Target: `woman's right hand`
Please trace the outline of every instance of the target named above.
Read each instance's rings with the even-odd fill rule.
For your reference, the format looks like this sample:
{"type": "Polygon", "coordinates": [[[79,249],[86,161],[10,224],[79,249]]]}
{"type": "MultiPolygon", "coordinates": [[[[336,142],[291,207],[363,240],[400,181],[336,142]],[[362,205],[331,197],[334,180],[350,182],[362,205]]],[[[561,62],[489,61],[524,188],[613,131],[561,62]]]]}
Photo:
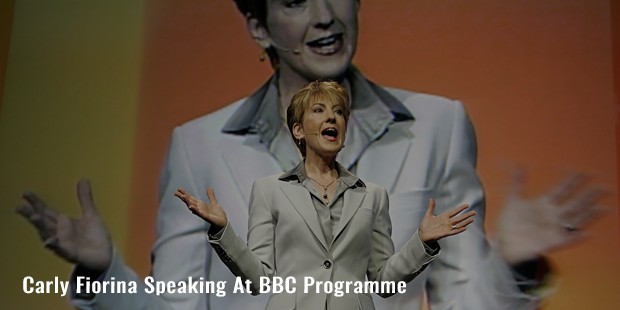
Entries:
{"type": "Polygon", "coordinates": [[[186,204],[190,211],[217,228],[223,228],[227,225],[228,221],[225,211],[217,201],[212,187],[207,189],[207,193],[210,203],[206,203],[189,194],[184,189],[180,188],[175,192],[175,196],[182,200],[186,204]]]}

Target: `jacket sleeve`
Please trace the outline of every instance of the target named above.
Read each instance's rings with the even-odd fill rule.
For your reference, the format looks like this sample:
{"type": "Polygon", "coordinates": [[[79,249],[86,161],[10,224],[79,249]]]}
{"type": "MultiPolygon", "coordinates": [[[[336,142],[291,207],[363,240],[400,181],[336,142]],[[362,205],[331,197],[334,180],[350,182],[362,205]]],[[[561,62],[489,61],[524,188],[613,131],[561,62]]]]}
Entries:
{"type": "Polygon", "coordinates": [[[222,261],[235,275],[240,277],[244,280],[251,280],[252,295],[259,295],[259,285],[260,277],[273,277],[275,274],[274,251],[274,239],[276,220],[272,214],[265,193],[262,188],[262,183],[260,180],[253,183],[250,199],[250,203],[248,227],[248,241],[246,245],[242,239],[238,237],[229,223],[218,238],[209,237],[209,241],[222,261]]]}
{"type": "MultiPolygon", "coordinates": [[[[394,246],[391,236],[391,220],[389,214],[389,208],[388,195],[386,190],[382,187],[380,195],[380,201],[376,218],[373,225],[372,238],[372,247],[367,274],[368,279],[372,281],[404,281],[409,282],[424,270],[428,264],[438,256],[438,252],[432,253],[428,253],[426,247],[420,239],[417,230],[398,252],[394,253],[394,246]]],[[[388,297],[393,294],[378,294],[382,297],[388,297]]]]}
{"type": "Polygon", "coordinates": [[[465,203],[469,204],[471,210],[477,211],[477,217],[464,233],[439,240],[443,254],[430,265],[429,279],[426,285],[431,309],[534,309],[538,303],[537,298],[520,292],[510,269],[488,244],[484,229],[485,206],[483,189],[476,172],[476,143],[474,131],[470,121],[460,102],[453,102],[453,121],[445,167],[436,191],[436,213],[438,214],[465,203]]]}

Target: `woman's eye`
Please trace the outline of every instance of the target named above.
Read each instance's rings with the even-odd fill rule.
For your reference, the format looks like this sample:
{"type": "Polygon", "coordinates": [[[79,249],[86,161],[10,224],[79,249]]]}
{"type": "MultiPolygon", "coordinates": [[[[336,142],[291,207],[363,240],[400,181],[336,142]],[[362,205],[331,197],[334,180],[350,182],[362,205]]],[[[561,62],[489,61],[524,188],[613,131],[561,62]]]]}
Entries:
{"type": "Polygon", "coordinates": [[[323,111],[323,109],[319,107],[315,107],[313,110],[313,112],[318,113],[319,113],[323,111]]]}
{"type": "Polygon", "coordinates": [[[344,114],[343,110],[339,109],[335,110],[335,113],[339,115],[343,115],[344,114]]]}
{"type": "Polygon", "coordinates": [[[284,6],[288,8],[293,8],[300,7],[307,1],[305,0],[287,0],[289,1],[284,1],[284,6]]]}

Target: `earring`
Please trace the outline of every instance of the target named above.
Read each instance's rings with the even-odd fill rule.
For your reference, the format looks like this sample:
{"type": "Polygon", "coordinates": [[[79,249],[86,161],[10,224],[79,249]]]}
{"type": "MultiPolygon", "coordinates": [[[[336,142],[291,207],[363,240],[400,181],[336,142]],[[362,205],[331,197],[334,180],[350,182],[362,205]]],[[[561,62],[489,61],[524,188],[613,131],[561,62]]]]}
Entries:
{"type": "Polygon", "coordinates": [[[259,57],[259,61],[262,62],[264,62],[266,60],[267,56],[267,54],[265,50],[263,50],[260,55],[259,57]]]}

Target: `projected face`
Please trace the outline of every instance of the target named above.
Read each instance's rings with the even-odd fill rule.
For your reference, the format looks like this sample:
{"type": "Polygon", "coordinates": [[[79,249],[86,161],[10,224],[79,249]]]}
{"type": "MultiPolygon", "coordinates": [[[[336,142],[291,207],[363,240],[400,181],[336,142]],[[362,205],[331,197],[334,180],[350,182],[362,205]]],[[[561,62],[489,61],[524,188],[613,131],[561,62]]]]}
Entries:
{"type": "Polygon", "coordinates": [[[279,67],[281,75],[286,78],[294,78],[298,77],[306,80],[327,79],[336,79],[342,75],[350,64],[356,49],[358,26],[357,14],[359,6],[359,2],[355,0],[267,0],[267,15],[264,26],[255,21],[253,25],[253,35],[256,41],[264,48],[271,47],[275,49],[279,59],[279,67]]]}

